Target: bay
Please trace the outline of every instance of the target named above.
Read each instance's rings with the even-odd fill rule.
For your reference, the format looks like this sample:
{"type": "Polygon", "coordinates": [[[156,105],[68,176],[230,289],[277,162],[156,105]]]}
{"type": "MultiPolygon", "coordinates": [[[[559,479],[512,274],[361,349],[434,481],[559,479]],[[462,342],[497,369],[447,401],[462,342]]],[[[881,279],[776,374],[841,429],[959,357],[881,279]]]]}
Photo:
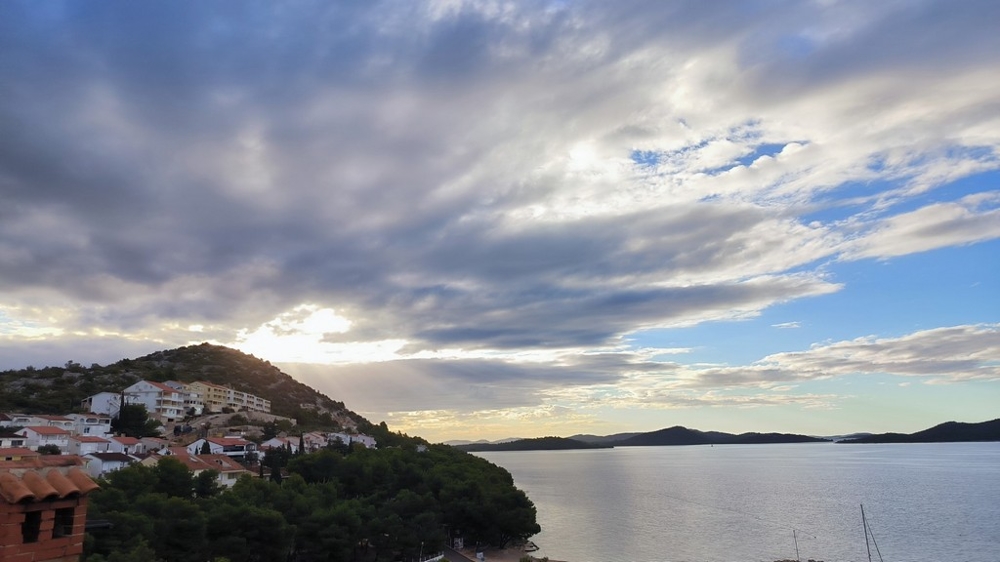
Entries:
{"type": "Polygon", "coordinates": [[[871,545],[872,560],[903,561],[995,562],[1000,559],[1000,443],[882,444],[819,444],[640,447],[570,451],[483,452],[477,454],[508,470],[537,507],[542,532],[531,539],[541,548],[535,555],[573,562],[771,562],[799,557],[833,562],[868,560],[861,514],[862,503],[877,546],[871,545]]]}

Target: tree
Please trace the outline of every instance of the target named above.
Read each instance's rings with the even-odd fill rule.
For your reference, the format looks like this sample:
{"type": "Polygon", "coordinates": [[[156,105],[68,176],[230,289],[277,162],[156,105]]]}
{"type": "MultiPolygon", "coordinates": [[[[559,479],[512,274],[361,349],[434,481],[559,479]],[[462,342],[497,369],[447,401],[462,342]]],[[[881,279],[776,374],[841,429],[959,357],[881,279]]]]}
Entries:
{"type": "Polygon", "coordinates": [[[193,492],[193,477],[191,471],[179,460],[168,456],[160,459],[153,471],[157,478],[157,483],[153,490],[171,497],[190,498],[193,492]]]}
{"type": "Polygon", "coordinates": [[[139,404],[123,404],[120,408],[117,416],[112,421],[111,427],[115,432],[123,434],[127,436],[138,438],[159,435],[159,430],[160,424],[156,421],[149,418],[145,405],[139,404]]]}
{"type": "Polygon", "coordinates": [[[207,439],[203,442],[203,443],[200,450],[200,454],[211,454],[211,448],[210,444],[207,439]]]}
{"type": "Polygon", "coordinates": [[[194,484],[193,484],[195,496],[199,498],[207,498],[216,496],[222,491],[222,487],[218,481],[219,471],[209,469],[199,472],[194,478],[194,484]]]}
{"type": "Polygon", "coordinates": [[[61,455],[61,449],[57,445],[53,444],[47,444],[38,447],[37,452],[42,455],[61,455]]]}

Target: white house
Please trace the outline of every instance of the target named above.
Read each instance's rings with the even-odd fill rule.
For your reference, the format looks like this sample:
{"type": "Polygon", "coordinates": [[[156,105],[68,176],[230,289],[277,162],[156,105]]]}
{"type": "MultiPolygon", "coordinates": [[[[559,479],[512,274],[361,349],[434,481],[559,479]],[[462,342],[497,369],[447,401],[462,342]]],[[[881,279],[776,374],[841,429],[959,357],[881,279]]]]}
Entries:
{"type": "Polygon", "coordinates": [[[26,437],[15,433],[6,433],[0,432],[0,448],[24,448],[26,445],[26,437]]]}
{"type": "Polygon", "coordinates": [[[130,455],[142,454],[147,451],[142,442],[137,438],[125,436],[113,436],[107,439],[109,443],[109,452],[115,452],[130,455]]]}
{"type": "Polygon", "coordinates": [[[90,413],[88,414],[70,414],[66,416],[73,422],[72,432],[76,435],[83,435],[101,437],[108,437],[111,433],[111,416],[104,414],[100,414],[90,413]]]}
{"type": "Polygon", "coordinates": [[[84,459],[87,463],[87,471],[92,477],[96,478],[105,474],[119,470],[138,460],[126,454],[113,452],[105,452],[103,453],[93,453],[83,456],[84,459]]]}
{"type": "Polygon", "coordinates": [[[30,425],[45,425],[43,424],[32,423],[33,416],[23,415],[25,414],[9,413],[0,413],[0,427],[8,428],[13,427],[21,428],[30,425]]]}
{"type": "Polygon", "coordinates": [[[298,452],[298,438],[279,437],[275,437],[261,443],[260,450],[289,448],[292,453],[294,454],[298,452]]]}
{"type": "Polygon", "coordinates": [[[65,416],[51,415],[38,415],[33,417],[38,420],[30,425],[57,427],[66,430],[72,433],[74,426],[73,420],[65,416]]]}
{"type": "Polygon", "coordinates": [[[242,459],[256,454],[257,448],[255,443],[236,437],[210,437],[198,439],[186,447],[189,454],[195,455],[200,454],[205,443],[208,442],[210,454],[221,454],[238,459],[242,459]]]}
{"type": "Polygon", "coordinates": [[[66,452],[72,454],[83,456],[93,453],[97,453],[110,452],[110,443],[107,439],[97,436],[74,435],[69,437],[66,452]]]}
{"type": "Polygon", "coordinates": [[[184,399],[181,392],[164,384],[152,381],[142,380],[128,387],[124,391],[125,395],[133,399],[135,403],[144,404],[150,416],[158,418],[164,422],[173,422],[183,417],[184,399]]]}
{"type": "MultiPolygon", "coordinates": [[[[81,401],[81,406],[88,412],[106,415],[112,417],[116,417],[119,411],[122,399],[122,395],[112,392],[102,392],[88,397],[81,401]]],[[[125,398],[126,403],[133,403],[127,395],[125,398]]]]}
{"type": "Polygon", "coordinates": [[[370,436],[362,434],[332,433],[328,433],[328,438],[331,445],[339,442],[343,444],[352,445],[356,443],[360,443],[367,448],[372,449],[376,448],[376,442],[374,438],[370,436]]]}
{"type": "Polygon", "coordinates": [[[56,445],[61,451],[65,451],[69,445],[70,432],[61,428],[49,426],[28,426],[15,433],[24,437],[26,447],[32,450],[36,450],[40,447],[48,445],[56,445]]]}
{"type": "Polygon", "coordinates": [[[4,414],[0,414],[0,427],[12,427],[45,426],[58,427],[72,432],[73,426],[72,421],[68,418],[64,416],[46,415],[4,414]]]}

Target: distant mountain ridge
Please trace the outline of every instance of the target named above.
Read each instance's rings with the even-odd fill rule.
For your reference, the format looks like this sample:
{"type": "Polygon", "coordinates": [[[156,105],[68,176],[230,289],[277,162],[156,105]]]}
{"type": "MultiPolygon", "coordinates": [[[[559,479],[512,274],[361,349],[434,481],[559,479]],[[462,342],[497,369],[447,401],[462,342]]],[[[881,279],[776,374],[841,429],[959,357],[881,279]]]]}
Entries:
{"type": "Polygon", "coordinates": [[[911,434],[889,433],[876,434],[854,439],[846,439],[839,442],[844,443],[918,443],[953,442],[1000,441],[1000,419],[975,423],[969,423],[950,421],[911,434]]]}
{"type": "Polygon", "coordinates": [[[696,445],[753,444],[830,442],[826,439],[795,434],[750,432],[737,435],[728,433],[712,431],[705,432],[680,426],[676,426],[655,431],[641,434],[611,443],[615,446],[663,446],[696,445]]]}
{"type": "Polygon", "coordinates": [[[592,449],[603,448],[612,448],[611,444],[602,444],[588,443],[581,441],[567,438],[547,437],[513,440],[496,443],[473,443],[453,446],[458,449],[469,452],[502,451],[562,450],[592,449]]]}
{"type": "Polygon", "coordinates": [[[499,443],[471,442],[453,446],[468,451],[510,451],[583,449],[637,446],[659,446],[749,444],[795,443],[829,442],[829,439],[793,434],[751,432],[737,435],[714,431],[704,432],[679,426],[675,426],[655,431],[644,433],[624,433],[606,436],[576,435],[570,438],[550,437],[531,439],[524,439],[499,443]]]}

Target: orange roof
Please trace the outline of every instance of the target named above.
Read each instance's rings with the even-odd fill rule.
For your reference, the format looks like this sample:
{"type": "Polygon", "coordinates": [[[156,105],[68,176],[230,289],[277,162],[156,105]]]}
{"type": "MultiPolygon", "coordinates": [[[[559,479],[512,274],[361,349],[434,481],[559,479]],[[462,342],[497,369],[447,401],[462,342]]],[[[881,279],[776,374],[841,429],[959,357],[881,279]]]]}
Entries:
{"type": "Polygon", "coordinates": [[[161,459],[167,457],[175,458],[186,466],[191,470],[195,472],[206,470],[215,470],[221,472],[243,472],[247,470],[227,455],[208,454],[204,455],[193,455],[189,453],[182,447],[171,447],[169,450],[169,455],[153,455],[150,457],[158,461],[161,459]]]}
{"type": "Polygon", "coordinates": [[[99,487],[93,480],[78,468],[72,468],[65,473],[53,468],[45,472],[34,470],[25,471],[20,477],[11,472],[0,472],[0,498],[10,504],[68,498],[85,495],[99,487]]]}
{"type": "Polygon", "coordinates": [[[205,381],[196,381],[196,383],[191,383],[194,384],[199,384],[223,390],[229,390],[227,387],[213,383],[205,381]]]}
{"type": "Polygon", "coordinates": [[[18,456],[22,458],[27,457],[33,458],[41,455],[35,451],[26,448],[14,447],[10,448],[0,448],[0,456],[18,456]]]}
{"type": "Polygon", "coordinates": [[[69,438],[78,441],[82,443],[107,443],[108,441],[107,439],[95,436],[72,436],[69,438]]]}
{"type": "Polygon", "coordinates": [[[24,429],[33,431],[41,435],[68,435],[69,431],[61,428],[49,426],[29,426],[24,429]]]}
{"type": "Polygon", "coordinates": [[[136,445],[140,443],[139,439],[133,437],[123,436],[116,436],[110,438],[123,445],[129,446],[132,445],[136,445]]]}
{"type": "Polygon", "coordinates": [[[84,465],[85,461],[80,456],[64,454],[65,455],[36,455],[32,457],[25,457],[18,460],[6,461],[0,460],[0,472],[8,471],[13,472],[22,472],[26,470],[57,467],[65,469],[84,465]]]}
{"type": "Polygon", "coordinates": [[[157,382],[146,380],[142,381],[155,387],[161,390],[166,392],[173,393],[177,392],[177,390],[164,384],[157,382]]]}

